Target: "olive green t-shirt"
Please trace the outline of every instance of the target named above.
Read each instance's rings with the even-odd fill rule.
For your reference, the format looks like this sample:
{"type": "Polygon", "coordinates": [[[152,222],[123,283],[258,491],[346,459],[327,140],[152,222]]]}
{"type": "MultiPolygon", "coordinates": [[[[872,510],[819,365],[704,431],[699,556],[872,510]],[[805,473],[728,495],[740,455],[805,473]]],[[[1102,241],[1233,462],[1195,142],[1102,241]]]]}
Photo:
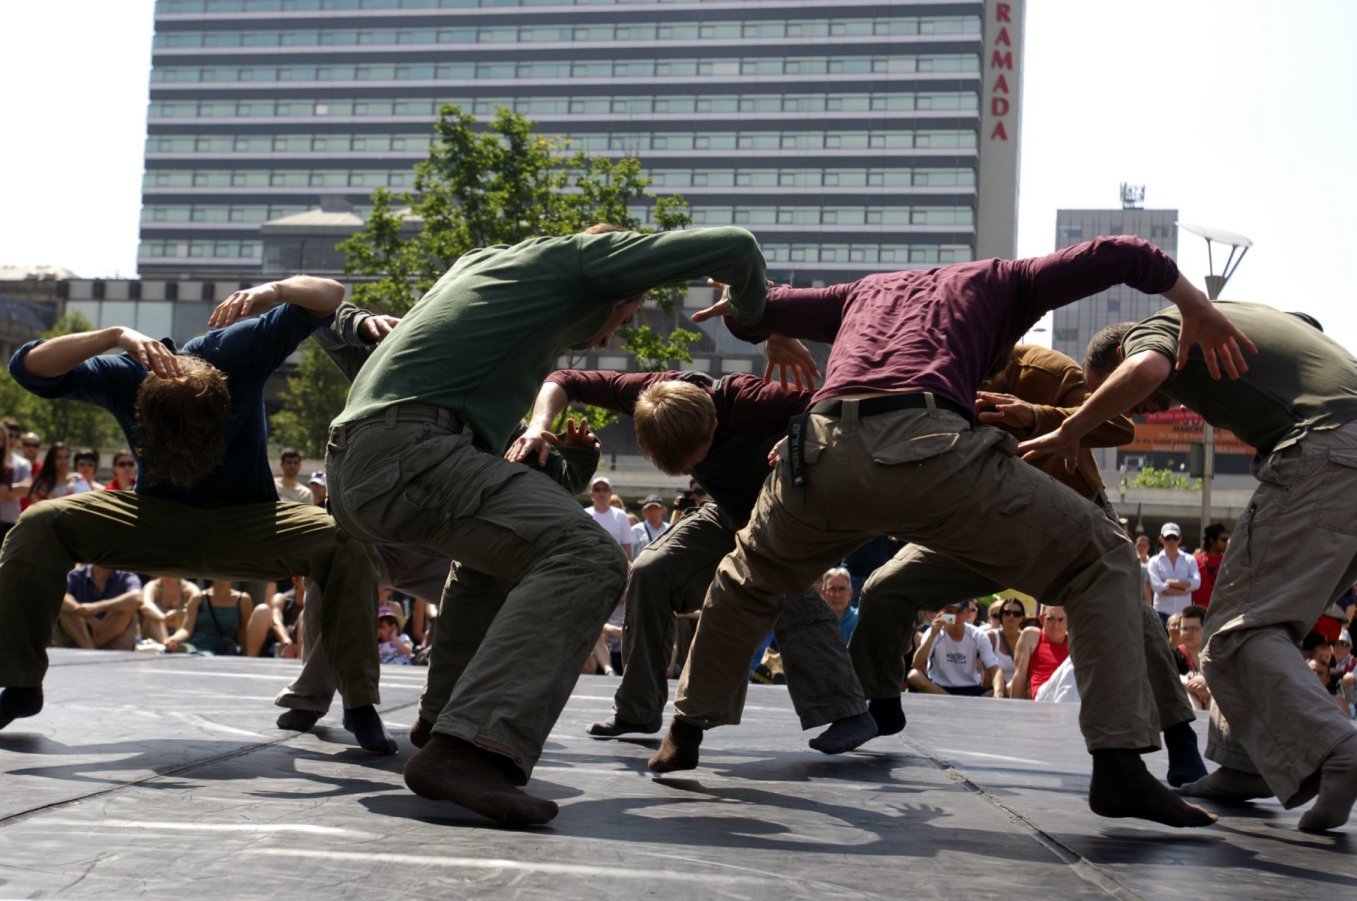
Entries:
{"type": "MultiPolygon", "coordinates": [[[[1218,300],[1214,305],[1259,347],[1256,355],[1244,352],[1249,371],[1238,380],[1212,380],[1199,347],[1193,347],[1184,370],[1173,372],[1160,388],[1167,396],[1202,415],[1213,426],[1226,428],[1253,446],[1264,456],[1295,442],[1311,430],[1332,429],[1357,419],[1357,361],[1347,350],[1300,318],[1261,304],[1218,300]]],[[[1150,349],[1176,361],[1181,314],[1172,306],[1133,326],[1121,343],[1124,358],[1150,349]]]]}
{"type": "Polygon", "coordinates": [[[468,252],[423,296],[376,350],[354,380],[346,406],[334,424],[365,420],[396,404],[421,403],[447,408],[472,429],[477,446],[499,453],[531,404],[544,377],[556,368],[560,354],[591,339],[605,325],[615,305],[655,287],[707,277],[729,285],[744,307],[761,313],[766,291],[764,259],[753,235],[740,228],[710,228],[647,235],[631,232],[532,239],[513,246],[496,246],[468,252]]]}

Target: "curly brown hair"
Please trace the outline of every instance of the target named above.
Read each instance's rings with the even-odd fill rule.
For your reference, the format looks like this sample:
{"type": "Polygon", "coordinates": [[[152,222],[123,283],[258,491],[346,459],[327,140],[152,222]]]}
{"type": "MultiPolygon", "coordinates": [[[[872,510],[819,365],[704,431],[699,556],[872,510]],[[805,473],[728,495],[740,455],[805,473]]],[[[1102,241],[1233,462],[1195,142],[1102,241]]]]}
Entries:
{"type": "Polygon", "coordinates": [[[143,476],[149,485],[165,481],[181,487],[190,486],[221,465],[224,460],[231,414],[231,399],[225,374],[201,358],[184,356],[179,359],[184,375],[166,379],[149,372],[139,387],[135,409],[140,431],[137,452],[147,466],[143,476]]]}

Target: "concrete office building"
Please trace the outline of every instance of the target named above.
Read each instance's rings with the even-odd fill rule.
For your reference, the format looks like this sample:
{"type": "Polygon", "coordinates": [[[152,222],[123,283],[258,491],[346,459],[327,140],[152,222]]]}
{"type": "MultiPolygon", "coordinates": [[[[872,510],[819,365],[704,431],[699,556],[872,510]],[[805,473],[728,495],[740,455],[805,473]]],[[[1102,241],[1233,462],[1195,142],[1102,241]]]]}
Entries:
{"type": "MultiPolygon", "coordinates": [[[[658,194],[679,193],[689,199],[694,225],[742,225],[759,236],[775,278],[801,284],[842,282],[869,273],[1014,254],[1024,2],[985,0],[157,0],[139,259],[142,278],[195,279],[221,287],[294,271],[337,272],[333,243],[361,223],[374,188],[408,189],[414,164],[426,157],[438,108],[452,102],[484,121],[507,106],[592,155],[640,158],[658,194]]],[[[752,367],[751,348],[712,326],[698,348],[698,368],[730,371],[752,367]]],[[[590,364],[626,368],[625,356],[604,354],[590,364]]],[[[710,292],[698,290],[688,306],[706,306],[710,292]]]]}
{"type": "MultiPolygon", "coordinates": [[[[1162,248],[1172,256],[1177,257],[1177,210],[1142,208],[1144,188],[1123,185],[1123,209],[1057,210],[1056,249],[1062,249],[1102,235],[1136,235],[1162,248]]],[[[1082,362],[1089,339],[1103,327],[1118,322],[1142,319],[1163,308],[1165,302],[1158,295],[1146,295],[1126,286],[1119,285],[1078,303],[1056,310],[1053,315],[1052,348],[1082,362]]],[[[1106,480],[1112,485],[1111,475],[1118,468],[1118,451],[1112,447],[1093,451],[1106,480]]]]}

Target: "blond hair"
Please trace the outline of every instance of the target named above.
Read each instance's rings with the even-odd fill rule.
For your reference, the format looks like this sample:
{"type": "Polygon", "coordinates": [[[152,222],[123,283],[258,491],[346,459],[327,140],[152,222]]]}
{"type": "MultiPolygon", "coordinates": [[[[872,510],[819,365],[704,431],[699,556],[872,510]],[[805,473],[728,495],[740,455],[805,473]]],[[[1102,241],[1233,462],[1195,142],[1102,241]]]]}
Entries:
{"type": "Polygon", "coordinates": [[[692,456],[711,436],[716,420],[714,401],[706,390],[694,384],[678,380],[658,382],[644,390],[638,398],[633,415],[638,443],[643,455],[664,473],[672,475],[685,473],[692,462],[692,456]]]}

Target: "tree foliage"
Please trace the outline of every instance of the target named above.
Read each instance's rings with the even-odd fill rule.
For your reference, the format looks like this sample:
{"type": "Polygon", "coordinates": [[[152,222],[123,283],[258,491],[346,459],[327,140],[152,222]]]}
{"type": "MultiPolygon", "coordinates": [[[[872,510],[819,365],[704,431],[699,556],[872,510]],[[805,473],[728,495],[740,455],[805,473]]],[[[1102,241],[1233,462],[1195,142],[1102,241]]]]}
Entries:
{"type": "MultiPolygon", "coordinates": [[[[20,421],[24,430],[37,432],[46,444],[61,440],[74,447],[110,448],[122,446],[125,440],[120,427],[110,413],[97,406],[70,399],[45,399],[28,392],[6,373],[0,381],[0,402],[6,415],[11,415],[20,421]]],[[[70,314],[59,319],[42,337],[51,338],[92,329],[91,323],[80,314],[70,314]]]]}
{"type": "MultiPolygon", "coordinates": [[[[687,202],[679,195],[655,197],[647,193],[652,182],[637,159],[590,158],[586,153],[571,153],[564,140],[538,134],[532,121],[502,107],[487,128],[456,106],[442,106],[428,158],[416,165],[412,191],[396,194],[380,188],[371,196],[372,211],[364,229],[339,245],[346,255],[346,272],[357,277],[351,299],[355,304],[379,312],[401,316],[465,253],[478,247],[517,243],[533,237],[571,235],[602,221],[645,232],[635,212],[645,204],[658,231],[680,228],[690,224],[687,202]]],[[[308,341],[300,365],[284,393],[286,409],[271,419],[277,439],[310,455],[323,453],[327,424],[341,409],[348,388],[338,370],[308,341]]],[[[701,335],[670,322],[664,334],[645,324],[618,330],[621,346],[649,371],[692,361],[691,349],[701,335]]],[[[652,291],[651,296],[670,320],[686,290],[682,286],[652,291]]],[[[593,407],[585,412],[594,428],[601,428],[618,417],[593,407]]]]}
{"type": "Polygon", "coordinates": [[[1186,475],[1168,468],[1144,467],[1130,483],[1130,487],[1139,488],[1194,490],[1200,489],[1201,483],[1199,479],[1193,479],[1186,475]]]}

